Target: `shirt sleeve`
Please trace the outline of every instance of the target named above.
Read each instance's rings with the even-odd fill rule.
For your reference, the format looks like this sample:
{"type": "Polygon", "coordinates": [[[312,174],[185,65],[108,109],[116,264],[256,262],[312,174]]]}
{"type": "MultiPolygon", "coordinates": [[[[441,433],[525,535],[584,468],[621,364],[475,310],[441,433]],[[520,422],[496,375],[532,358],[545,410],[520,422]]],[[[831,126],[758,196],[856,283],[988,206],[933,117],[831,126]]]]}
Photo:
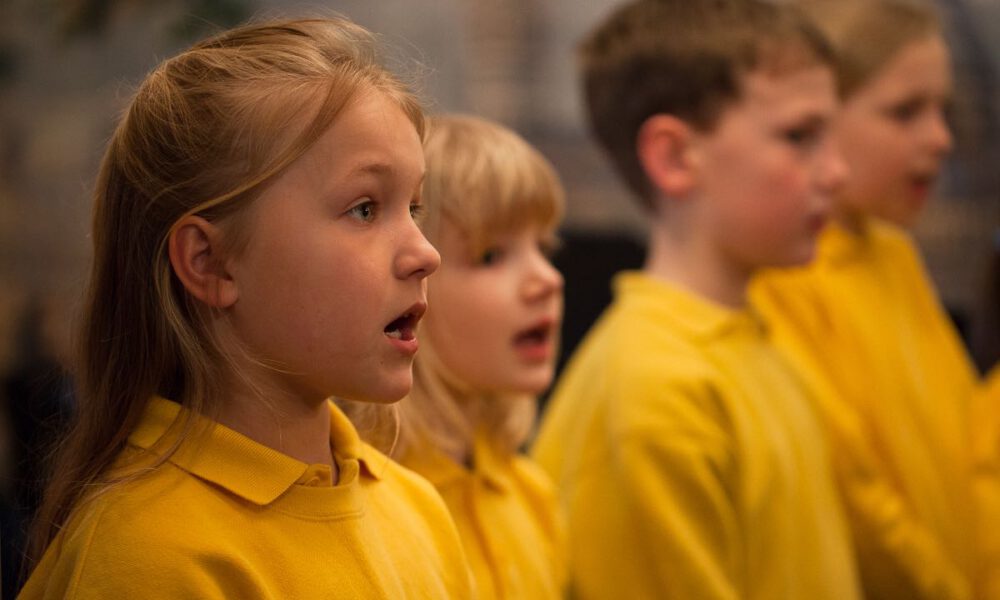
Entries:
{"type": "Polygon", "coordinates": [[[729,437],[714,419],[696,409],[702,403],[681,391],[669,391],[671,411],[658,411],[660,416],[638,431],[629,432],[611,446],[607,472],[594,472],[571,514],[570,524],[574,593],[581,598],[698,598],[708,600],[726,600],[744,597],[745,588],[740,579],[743,568],[739,551],[744,545],[733,499],[735,475],[729,437]]]}
{"type": "MultiPolygon", "coordinates": [[[[48,550],[18,597],[24,600],[95,600],[109,598],[141,598],[151,600],[181,598],[221,599],[230,598],[264,598],[266,587],[255,576],[252,569],[234,556],[215,555],[144,533],[126,538],[117,536],[102,536],[98,525],[104,521],[96,519],[87,526],[74,532],[70,539],[56,541],[48,550]]],[[[185,533],[193,538],[199,535],[194,531],[185,533]]]]}

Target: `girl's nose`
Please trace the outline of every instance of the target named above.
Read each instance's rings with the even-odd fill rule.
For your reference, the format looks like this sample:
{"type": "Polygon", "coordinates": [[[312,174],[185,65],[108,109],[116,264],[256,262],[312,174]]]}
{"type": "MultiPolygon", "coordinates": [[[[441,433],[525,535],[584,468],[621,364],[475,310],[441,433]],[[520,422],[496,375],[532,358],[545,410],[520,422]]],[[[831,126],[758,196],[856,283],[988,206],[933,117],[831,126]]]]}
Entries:
{"type": "Polygon", "coordinates": [[[929,118],[927,137],[928,144],[935,153],[940,155],[944,155],[950,152],[953,147],[953,136],[946,116],[943,110],[936,110],[929,118]]]}
{"type": "Polygon", "coordinates": [[[530,271],[524,282],[522,290],[525,298],[530,301],[549,297],[554,294],[561,294],[564,283],[563,276],[552,264],[545,255],[538,251],[534,251],[529,267],[530,271]]]}
{"type": "Polygon", "coordinates": [[[397,254],[394,267],[398,278],[403,279],[414,277],[422,279],[428,276],[436,270],[440,264],[441,259],[439,253],[430,243],[416,224],[412,222],[407,227],[403,246],[397,254]]]}

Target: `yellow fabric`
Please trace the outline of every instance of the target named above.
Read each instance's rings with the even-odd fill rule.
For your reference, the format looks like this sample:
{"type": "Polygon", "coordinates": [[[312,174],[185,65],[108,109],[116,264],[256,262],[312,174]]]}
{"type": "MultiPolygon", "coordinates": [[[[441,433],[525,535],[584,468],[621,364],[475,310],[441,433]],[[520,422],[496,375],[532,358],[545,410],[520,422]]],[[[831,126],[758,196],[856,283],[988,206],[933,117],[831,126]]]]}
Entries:
{"type": "Polygon", "coordinates": [[[982,597],[991,600],[1000,600],[1000,366],[994,368],[977,395],[974,415],[977,432],[975,451],[975,490],[982,526],[978,528],[984,567],[982,597]]]}
{"type": "Polygon", "coordinates": [[[562,598],[565,586],[565,555],[563,526],[558,514],[558,502],[550,479],[533,461],[520,455],[505,456],[487,442],[486,436],[480,434],[475,442],[471,469],[460,465],[444,454],[432,449],[411,453],[402,460],[403,464],[427,478],[441,494],[455,521],[474,575],[480,600],[537,600],[562,598]]]}
{"type": "Polygon", "coordinates": [[[859,597],[846,529],[829,471],[825,444],[804,389],[766,341],[760,322],[750,311],[731,311],[663,282],[630,272],[615,279],[615,301],[584,340],[554,392],[533,451],[539,463],[553,475],[567,513],[571,592],[576,598],[647,598],[772,600],[777,599],[843,600],[859,597]]]}
{"type": "MultiPolygon", "coordinates": [[[[331,404],[331,444],[339,470],[339,482],[333,487],[329,468],[302,463],[217,424],[196,440],[189,437],[166,463],[138,479],[115,487],[83,506],[50,547],[19,597],[26,599],[187,598],[469,598],[472,582],[457,533],[444,505],[430,484],[362,443],[347,418],[331,404]]],[[[182,409],[178,404],[159,398],[152,400],[139,427],[130,435],[127,453],[156,453],[176,430],[170,427],[182,409]]]]}
{"type": "Polygon", "coordinates": [[[769,325],[777,345],[820,392],[822,415],[833,443],[839,481],[853,533],[865,593],[870,599],[960,599],[972,597],[976,572],[969,461],[969,412],[976,375],[959,339],[937,299],[914,246],[902,230],[872,220],[856,235],[834,224],[821,235],[817,259],[810,267],[764,274],[753,286],[752,295],[769,325]]]}

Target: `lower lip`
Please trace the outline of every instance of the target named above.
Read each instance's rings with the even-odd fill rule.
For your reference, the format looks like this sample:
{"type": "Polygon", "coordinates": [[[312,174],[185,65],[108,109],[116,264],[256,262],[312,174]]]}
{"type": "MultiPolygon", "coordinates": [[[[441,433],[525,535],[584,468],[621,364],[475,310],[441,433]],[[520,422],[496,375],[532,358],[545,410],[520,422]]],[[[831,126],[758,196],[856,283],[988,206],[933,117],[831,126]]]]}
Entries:
{"type": "Polygon", "coordinates": [[[524,360],[530,362],[539,362],[549,360],[553,353],[552,343],[548,342],[541,343],[516,343],[515,348],[519,356],[524,360]]]}
{"type": "Polygon", "coordinates": [[[408,340],[393,338],[386,335],[385,337],[390,344],[402,353],[411,356],[415,355],[419,347],[418,341],[416,337],[408,340]]]}

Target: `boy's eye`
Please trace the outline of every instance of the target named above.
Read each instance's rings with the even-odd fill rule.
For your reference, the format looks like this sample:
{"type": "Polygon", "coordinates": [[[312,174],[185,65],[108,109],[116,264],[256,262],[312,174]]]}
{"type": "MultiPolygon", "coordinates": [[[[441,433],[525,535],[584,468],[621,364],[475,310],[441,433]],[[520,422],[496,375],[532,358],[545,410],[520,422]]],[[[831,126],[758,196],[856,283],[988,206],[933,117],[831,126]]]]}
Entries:
{"type": "Polygon", "coordinates": [[[371,222],[377,216],[377,206],[375,202],[369,199],[365,199],[364,201],[355,205],[349,209],[348,213],[355,218],[363,222],[371,222]]]}
{"type": "Polygon", "coordinates": [[[805,127],[794,127],[785,131],[783,135],[786,140],[792,144],[798,146],[811,146],[816,144],[819,140],[821,131],[817,126],[807,126],[805,127]]]}

